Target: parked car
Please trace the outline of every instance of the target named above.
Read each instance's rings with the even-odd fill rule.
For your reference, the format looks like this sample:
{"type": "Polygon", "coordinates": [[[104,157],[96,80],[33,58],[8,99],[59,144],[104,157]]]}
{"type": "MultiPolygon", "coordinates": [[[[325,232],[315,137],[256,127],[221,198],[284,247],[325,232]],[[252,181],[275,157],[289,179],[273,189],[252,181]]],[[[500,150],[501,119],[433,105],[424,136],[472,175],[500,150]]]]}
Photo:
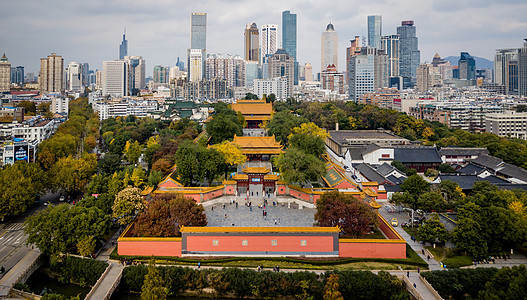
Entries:
{"type": "Polygon", "coordinates": [[[392,218],[391,220],[391,224],[393,227],[397,227],[398,225],[398,220],[396,218],[392,218]]]}
{"type": "Polygon", "coordinates": [[[60,196],[59,200],[60,202],[64,202],[65,200],[65,196],[60,196]]]}

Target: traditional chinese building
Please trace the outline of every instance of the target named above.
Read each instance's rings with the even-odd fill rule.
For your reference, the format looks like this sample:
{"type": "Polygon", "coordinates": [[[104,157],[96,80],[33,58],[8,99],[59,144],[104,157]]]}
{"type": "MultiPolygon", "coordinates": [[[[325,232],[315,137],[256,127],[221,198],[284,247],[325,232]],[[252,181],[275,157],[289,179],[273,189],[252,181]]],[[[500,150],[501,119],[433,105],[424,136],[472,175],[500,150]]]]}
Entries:
{"type": "Polygon", "coordinates": [[[266,100],[238,100],[237,103],[232,103],[231,107],[234,111],[239,112],[245,117],[246,124],[245,128],[261,128],[261,125],[266,123],[270,120],[273,113],[272,103],[266,103],[266,100]]]}

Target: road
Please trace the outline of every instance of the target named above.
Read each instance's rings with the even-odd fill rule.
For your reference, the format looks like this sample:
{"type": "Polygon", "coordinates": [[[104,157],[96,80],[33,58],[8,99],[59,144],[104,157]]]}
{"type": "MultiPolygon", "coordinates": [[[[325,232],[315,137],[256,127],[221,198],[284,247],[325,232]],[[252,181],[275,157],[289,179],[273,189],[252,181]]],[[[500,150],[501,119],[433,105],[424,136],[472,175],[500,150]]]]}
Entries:
{"type": "Polygon", "coordinates": [[[5,271],[3,275],[8,271],[31,250],[31,246],[26,246],[27,236],[23,233],[24,225],[23,223],[27,217],[36,213],[37,212],[46,208],[44,203],[48,202],[56,204],[60,196],[59,192],[54,193],[49,193],[41,197],[39,204],[32,207],[22,216],[19,217],[0,225],[0,268],[4,267],[5,271]]]}

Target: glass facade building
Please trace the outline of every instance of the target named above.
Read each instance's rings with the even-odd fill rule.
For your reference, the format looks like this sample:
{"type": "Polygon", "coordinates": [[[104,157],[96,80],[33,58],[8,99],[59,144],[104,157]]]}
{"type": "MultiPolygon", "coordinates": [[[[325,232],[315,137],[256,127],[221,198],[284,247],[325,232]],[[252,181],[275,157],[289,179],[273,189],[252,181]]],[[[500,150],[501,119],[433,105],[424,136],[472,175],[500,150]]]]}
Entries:
{"type": "Polygon", "coordinates": [[[416,36],[416,28],[413,21],[403,21],[401,26],[397,27],[397,34],[399,37],[399,53],[400,57],[399,62],[399,74],[403,79],[403,88],[415,87],[417,75],[417,69],[420,63],[420,52],[418,49],[418,39],[416,36]]]}
{"type": "Polygon", "coordinates": [[[380,49],[381,45],[382,25],[382,16],[378,15],[372,15],[367,17],[368,23],[368,45],[375,48],[380,49]]]}

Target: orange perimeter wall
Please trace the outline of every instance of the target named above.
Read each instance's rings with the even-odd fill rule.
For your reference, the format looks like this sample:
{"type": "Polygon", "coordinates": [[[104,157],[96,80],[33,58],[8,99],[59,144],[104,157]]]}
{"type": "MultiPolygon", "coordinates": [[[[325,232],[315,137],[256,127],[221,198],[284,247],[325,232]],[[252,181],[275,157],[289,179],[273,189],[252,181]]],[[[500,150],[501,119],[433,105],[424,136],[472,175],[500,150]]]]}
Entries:
{"type": "Polygon", "coordinates": [[[123,240],[118,241],[118,255],[139,256],[164,256],[181,257],[182,244],[181,240],[165,240],[160,239],[155,241],[149,240],[135,240],[131,241],[123,240]]]}
{"type": "Polygon", "coordinates": [[[308,254],[314,252],[334,252],[334,236],[280,236],[276,235],[268,236],[249,235],[237,236],[214,235],[206,236],[189,236],[186,237],[186,250],[189,252],[218,252],[222,253],[229,252],[268,252],[271,254],[274,252],[288,253],[289,252],[302,252],[308,254]],[[305,247],[300,244],[302,240],[306,241],[305,247]],[[217,246],[213,245],[213,240],[217,240],[217,246]],[[276,245],[272,245],[272,240],[276,240],[276,245]],[[247,245],[241,244],[245,240],[247,245]]]}
{"type": "Polygon", "coordinates": [[[404,259],[406,258],[406,243],[403,242],[399,243],[387,242],[389,243],[377,242],[347,242],[339,241],[339,256],[342,257],[370,258],[381,258],[404,259]]]}

